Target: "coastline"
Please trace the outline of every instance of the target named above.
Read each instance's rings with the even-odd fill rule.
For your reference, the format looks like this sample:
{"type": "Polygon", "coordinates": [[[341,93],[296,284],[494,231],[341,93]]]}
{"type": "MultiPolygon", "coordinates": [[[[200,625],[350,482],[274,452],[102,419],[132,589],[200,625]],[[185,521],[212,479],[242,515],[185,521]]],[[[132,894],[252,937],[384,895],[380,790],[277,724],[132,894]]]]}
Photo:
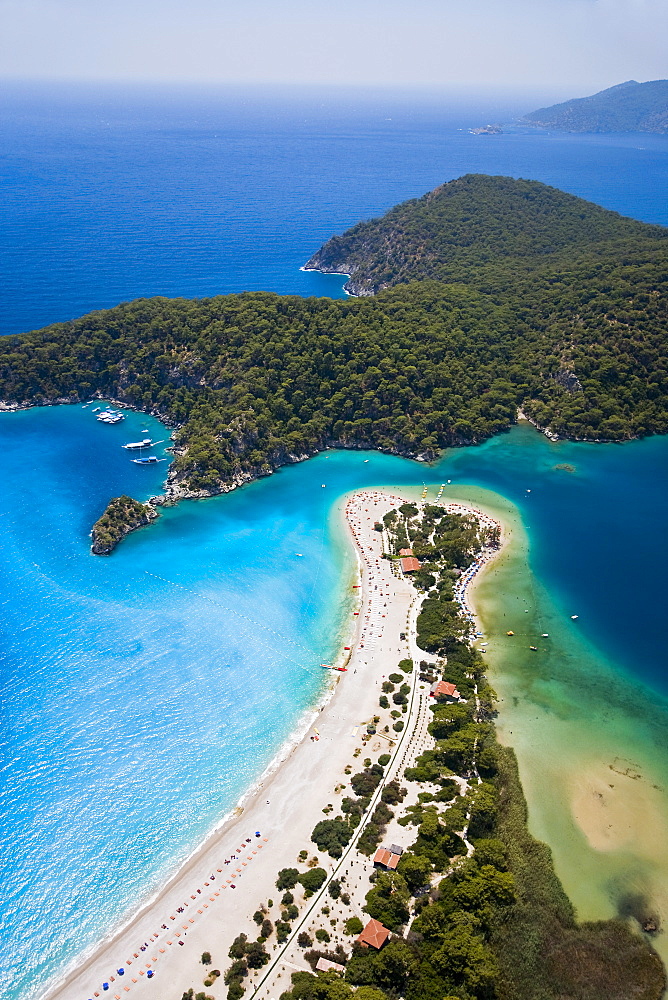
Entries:
{"type": "MultiPolygon", "coordinates": [[[[398,658],[397,636],[419,595],[406,578],[397,579],[395,600],[378,619],[379,634],[364,644],[365,616],[359,613],[372,597],[369,575],[373,576],[364,546],[359,539],[354,546],[357,579],[362,582],[352,641],[347,673],[339,675],[324,688],[316,704],[305,712],[295,731],[252,786],[191,853],[167,882],[158,888],[129,918],[75,960],[41,995],[50,1000],[63,1000],[93,993],[129,960],[139,966],[136,941],[145,940],[150,965],[161,981],[166,973],[176,989],[187,989],[200,972],[198,954],[223,937],[231,939],[239,932],[239,912],[222,913],[220,897],[228,886],[221,884],[223,851],[228,854],[241,840],[262,846],[262,854],[254,850],[242,864],[249,869],[235,874],[237,889],[234,902],[249,907],[248,919],[262,896],[271,895],[277,869],[295,864],[297,849],[310,846],[310,831],[318,818],[313,791],[341,779],[345,765],[351,761],[362,714],[367,717],[377,710],[379,675],[388,654],[398,658]],[[177,903],[189,898],[203,904],[189,919],[178,942],[168,936],[167,916],[178,927],[177,903]],[[318,720],[318,741],[305,739],[318,720]],[[192,891],[196,884],[200,900],[192,891]],[[384,639],[376,648],[377,636],[384,639]]],[[[152,980],[115,977],[117,990],[156,996],[152,980]]],[[[367,490],[355,494],[355,498],[373,494],[389,509],[404,499],[384,492],[367,490]]],[[[344,518],[347,499],[345,495],[335,505],[344,518]]],[[[369,541],[379,540],[371,527],[369,541]]],[[[332,868],[331,862],[323,858],[320,863],[332,868]]]]}

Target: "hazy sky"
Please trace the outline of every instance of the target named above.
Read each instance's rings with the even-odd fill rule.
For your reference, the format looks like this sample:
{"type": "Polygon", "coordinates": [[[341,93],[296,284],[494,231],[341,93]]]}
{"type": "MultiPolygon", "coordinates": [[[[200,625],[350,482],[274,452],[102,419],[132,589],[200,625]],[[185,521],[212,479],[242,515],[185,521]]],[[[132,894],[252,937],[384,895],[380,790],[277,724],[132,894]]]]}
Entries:
{"type": "Polygon", "coordinates": [[[337,0],[92,0],[0,0],[0,74],[6,77],[76,79],[328,84],[471,85],[510,87],[554,86],[571,94],[587,93],[630,78],[642,80],[668,76],[668,0],[337,0]]]}

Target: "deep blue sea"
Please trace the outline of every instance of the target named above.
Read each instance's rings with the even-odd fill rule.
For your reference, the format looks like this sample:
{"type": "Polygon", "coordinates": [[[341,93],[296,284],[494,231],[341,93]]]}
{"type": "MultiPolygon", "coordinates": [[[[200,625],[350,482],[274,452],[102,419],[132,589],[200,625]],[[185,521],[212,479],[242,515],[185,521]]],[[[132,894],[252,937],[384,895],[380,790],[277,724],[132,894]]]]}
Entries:
{"type": "Polygon", "coordinates": [[[3,293],[0,303],[0,333],[20,332],[143,295],[200,296],[259,289],[308,295],[340,295],[343,279],[298,270],[330,235],[469,171],[538,179],[638,219],[668,224],[668,137],[645,134],[575,136],[516,128],[497,136],[470,136],[467,128],[491,121],[511,122],[523,113],[550,102],[546,95],[505,98],[497,94],[465,99],[446,94],[337,92],[202,90],[36,87],[6,85],[0,105],[0,178],[4,208],[0,217],[3,293]]]}
{"type": "MultiPolygon", "coordinates": [[[[166,510],[158,525],[129,537],[109,560],[90,556],[88,531],[110,497],[124,491],[141,499],[159,491],[167,465],[138,469],[119,446],[147,429],[155,439],[167,438],[157,421],[130,413],[120,427],[103,426],[79,405],[0,415],[1,490],[0,657],[2,672],[0,899],[0,993],[9,1000],[26,998],[118,921],[192,850],[267,765],[322,689],[321,661],[335,654],[343,633],[351,561],[335,524],[336,500],[347,490],[372,484],[469,483],[497,491],[520,507],[531,541],[532,568],[563,613],[578,609],[583,632],[606,660],[666,695],[668,674],[659,626],[668,551],[663,531],[668,439],[653,439],[616,446],[552,443],[525,426],[476,448],[453,452],[435,469],[377,454],[330,452],[224,497],[166,510]]],[[[0,304],[3,333],[19,332],[141,295],[204,295],[258,288],[291,293],[341,295],[342,278],[300,272],[299,267],[328,236],[467,171],[537,178],[637,218],[668,224],[668,138],[652,136],[567,136],[511,128],[501,136],[469,136],[466,128],[493,120],[509,121],[543,101],[491,98],[456,104],[445,95],[325,94],[40,88],[16,85],[4,93],[1,134],[3,295],[0,304]]]]}

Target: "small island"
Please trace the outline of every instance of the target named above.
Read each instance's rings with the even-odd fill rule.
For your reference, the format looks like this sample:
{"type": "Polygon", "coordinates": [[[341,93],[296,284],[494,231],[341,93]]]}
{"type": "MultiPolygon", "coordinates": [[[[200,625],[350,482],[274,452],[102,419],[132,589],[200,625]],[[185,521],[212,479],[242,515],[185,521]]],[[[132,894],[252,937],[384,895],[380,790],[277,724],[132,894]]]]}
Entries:
{"type": "Polygon", "coordinates": [[[151,504],[141,503],[126,495],[111,499],[102,516],[94,523],[91,534],[92,538],[91,550],[93,554],[102,555],[109,555],[126,535],[139,528],[148,525],[160,516],[151,504]]]}
{"type": "Polygon", "coordinates": [[[475,135],[490,135],[503,134],[503,130],[499,124],[489,124],[487,125],[469,129],[469,133],[475,135]]]}

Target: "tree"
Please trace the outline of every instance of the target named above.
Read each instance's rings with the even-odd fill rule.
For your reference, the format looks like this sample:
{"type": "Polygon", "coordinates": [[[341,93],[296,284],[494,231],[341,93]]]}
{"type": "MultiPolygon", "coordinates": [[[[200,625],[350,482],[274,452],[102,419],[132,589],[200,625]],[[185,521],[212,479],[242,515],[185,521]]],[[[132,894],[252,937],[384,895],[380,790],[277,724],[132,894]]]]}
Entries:
{"type": "Polygon", "coordinates": [[[370,916],[378,920],[391,930],[395,930],[408,920],[409,914],[407,906],[410,895],[407,885],[402,876],[397,873],[388,872],[379,874],[375,884],[367,894],[365,908],[370,916]]]}
{"type": "Polygon", "coordinates": [[[404,941],[400,939],[393,939],[387,943],[383,949],[374,956],[374,980],[376,985],[401,995],[405,993],[408,982],[417,974],[419,967],[419,957],[415,950],[404,941]]]}
{"type": "Polygon", "coordinates": [[[311,838],[321,851],[328,851],[331,857],[341,857],[343,849],[350,841],[353,832],[342,818],[338,817],[331,820],[323,820],[317,823],[312,832],[311,838]]]}
{"type": "Polygon", "coordinates": [[[286,868],[279,871],[275,886],[280,890],[291,889],[299,882],[300,878],[298,870],[294,868],[286,868]]]}
{"type": "Polygon", "coordinates": [[[206,951],[202,953],[201,960],[202,965],[210,965],[212,960],[210,952],[206,951]]]}
{"type": "Polygon", "coordinates": [[[269,961],[269,956],[266,952],[263,943],[255,941],[248,944],[246,948],[246,960],[249,968],[257,969],[260,968],[269,961]]]}
{"type": "Polygon", "coordinates": [[[328,888],[328,892],[330,896],[334,899],[338,899],[341,894],[341,883],[339,879],[332,879],[329,884],[328,888]]]}
{"type": "Polygon", "coordinates": [[[238,980],[247,975],[248,967],[245,958],[235,960],[227,970],[222,979],[227,986],[234,980],[238,980]]]}
{"type": "Polygon", "coordinates": [[[415,855],[411,853],[405,852],[401,857],[396,869],[404,879],[408,888],[413,895],[421,889],[430,884],[430,878],[432,871],[432,865],[427,857],[415,855]]]}
{"type": "Polygon", "coordinates": [[[327,878],[327,874],[324,869],[317,867],[311,869],[300,876],[301,883],[305,891],[312,894],[319,890],[327,878]]]}
{"type": "Polygon", "coordinates": [[[347,919],[344,926],[345,932],[348,935],[359,935],[364,928],[364,925],[360,919],[356,916],[352,916],[347,919]]]}
{"type": "Polygon", "coordinates": [[[229,957],[233,959],[242,959],[245,955],[248,936],[244,933],[240,933],[234,940],[229,950],[229,957]]]}
{"type": "Polygon", "coordinates": [[[498,968],[493,954],[480,935],[476,933],[467,915],[461,913],[461,918],[449,927],[443,936],[443,945],[432,954],[432,964],[444,975],[478,995],[491,995],[498,968]]]}

